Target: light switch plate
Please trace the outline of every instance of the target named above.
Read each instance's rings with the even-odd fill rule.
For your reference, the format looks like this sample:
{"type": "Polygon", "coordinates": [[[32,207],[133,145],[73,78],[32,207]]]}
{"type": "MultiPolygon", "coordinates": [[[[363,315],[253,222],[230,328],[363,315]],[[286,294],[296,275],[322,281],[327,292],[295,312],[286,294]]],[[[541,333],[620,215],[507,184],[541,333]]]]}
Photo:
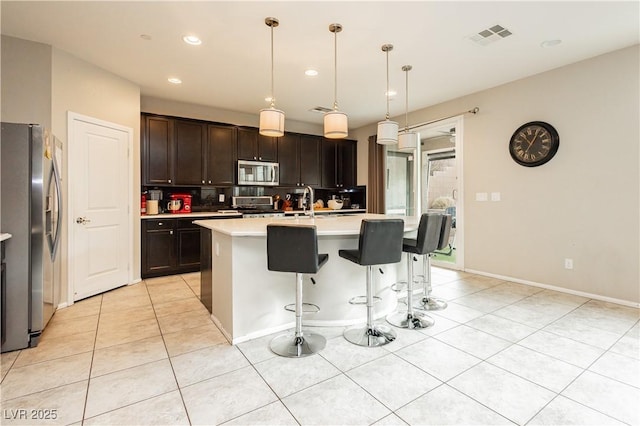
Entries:
{"type": "Polygon", "coordinates": [[[487,201],[488,199],[488,194],[485,192],[478,192],[480,193],[476,193],[476,201],[487,201]]]}
{"type": "Polygon", "coordinates": [[[492,192],[491,195],[491,201],[501,201],[501,193],[499,192],[492,192]]]}
{"type": "Polygon", "coordinates": [[[223,194],[219,194],[218,199],[218,201],[222,203],[223,202],[225,201],[225,195],[223,194]]]}

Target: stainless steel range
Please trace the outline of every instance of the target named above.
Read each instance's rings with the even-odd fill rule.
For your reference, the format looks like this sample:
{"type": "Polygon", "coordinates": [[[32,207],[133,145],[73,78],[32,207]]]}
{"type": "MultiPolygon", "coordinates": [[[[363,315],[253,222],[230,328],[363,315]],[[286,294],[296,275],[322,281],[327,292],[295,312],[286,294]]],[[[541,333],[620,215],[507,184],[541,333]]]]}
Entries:
{"type": "Polygon", "coordinates": [[[232,208],[243,214],[243,218],[274,217],[280,217],[284,216],[284,211],[273,209],[273,198],[270,196],[236,196],[232,198],[232,208]]]}

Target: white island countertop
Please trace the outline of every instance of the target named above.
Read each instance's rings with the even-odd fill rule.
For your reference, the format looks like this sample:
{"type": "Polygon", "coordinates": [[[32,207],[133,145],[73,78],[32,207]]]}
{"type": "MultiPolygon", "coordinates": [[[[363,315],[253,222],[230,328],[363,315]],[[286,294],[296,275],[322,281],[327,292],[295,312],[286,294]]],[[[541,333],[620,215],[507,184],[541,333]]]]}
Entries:
{"type": "Polygon", "coordinates": [[[405,220],[405,232],[416,230],[418,226],[417,218],[411,217],[377,214],[355,214],[353,215],[344,216],[324,215],[313,218],[300,216],[296,217],[278,217],[231,219],[222,221],[220,220],[198,220],[193,222],[196,224],[214,231],[234,237],[253,236],[266,236],[266,224],[315,225],[317,228],[317,232],[318,236],[329,235],[333,236],[342,235],[355,235],[359,234],[362,219],[388,219],[399,218],[405,220]]]}

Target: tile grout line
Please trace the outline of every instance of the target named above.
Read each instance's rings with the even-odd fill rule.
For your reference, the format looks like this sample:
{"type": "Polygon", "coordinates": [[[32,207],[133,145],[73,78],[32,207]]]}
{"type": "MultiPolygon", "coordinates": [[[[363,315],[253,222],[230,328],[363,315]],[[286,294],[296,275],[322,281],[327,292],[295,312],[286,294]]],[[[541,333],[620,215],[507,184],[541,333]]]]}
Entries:
{"type": "Polygon", "coordinates": [[[98,332],[100,325],[100,320],[102,313],[103,296],[101,293],[100,297],[100,301],[98,313],[98,318],[96,323],[96,327],[94,339],[93,349],[91,355],[91,359],[87,381],[87,386],[85,394],[85,398],[83,406],[82,417],[80,421],[82,426],[84,425],[85,417],[88,403],[89,391],[91,384],[91,375],[93,368],[93,363],[94,361],[97,342],[98,332]]]}

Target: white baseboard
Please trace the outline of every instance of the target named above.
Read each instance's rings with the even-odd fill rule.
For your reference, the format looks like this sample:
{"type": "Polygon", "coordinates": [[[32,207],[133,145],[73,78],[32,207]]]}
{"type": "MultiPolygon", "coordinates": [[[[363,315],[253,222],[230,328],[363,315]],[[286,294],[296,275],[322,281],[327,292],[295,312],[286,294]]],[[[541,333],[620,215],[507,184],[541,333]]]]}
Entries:
{"type": "Polygon", "coordinates": [[[613,298],[606,296],[580,291],[565,288],[552,285],[539,283],[522,279],[475,270],[470,269],[466,269],[463,271],[470,273],[522,284],[556,291],[588,298],[612,303],[636,308],[640,308],[640,303],[636,302],[613,298]]]}

